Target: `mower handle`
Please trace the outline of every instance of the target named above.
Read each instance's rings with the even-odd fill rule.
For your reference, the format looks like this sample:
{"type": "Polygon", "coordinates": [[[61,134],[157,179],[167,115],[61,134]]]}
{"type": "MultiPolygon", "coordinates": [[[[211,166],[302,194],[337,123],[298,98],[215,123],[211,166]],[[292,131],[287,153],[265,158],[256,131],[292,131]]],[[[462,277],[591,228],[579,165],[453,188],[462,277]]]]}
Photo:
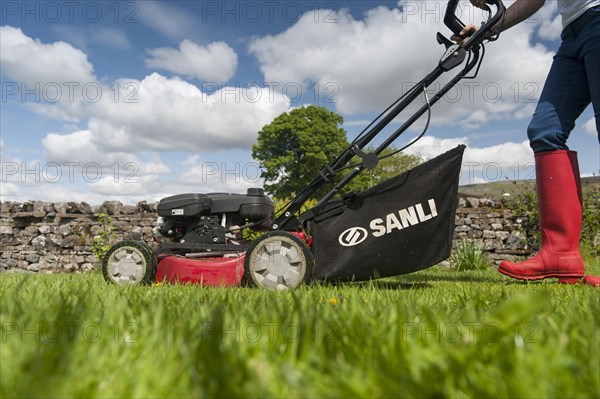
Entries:
{"type": "MultiPolygon", "coordinates": [[[[460,36],[460,33],[465,26],[465,25],[456,15],[456,10],[458,6],[459,0],[449,0],[446,12],[444,18],[444,23],[456,36],[460,36]]],[[[480,33],[476,31],[477,36],[483,36],[489,32],[504,15],[506,9],[501,0],[486,0],[486,4],[493,4],[496,8],[496,12],[489,22],[484,25],[480,30],[484,31],[480,33]]]]}

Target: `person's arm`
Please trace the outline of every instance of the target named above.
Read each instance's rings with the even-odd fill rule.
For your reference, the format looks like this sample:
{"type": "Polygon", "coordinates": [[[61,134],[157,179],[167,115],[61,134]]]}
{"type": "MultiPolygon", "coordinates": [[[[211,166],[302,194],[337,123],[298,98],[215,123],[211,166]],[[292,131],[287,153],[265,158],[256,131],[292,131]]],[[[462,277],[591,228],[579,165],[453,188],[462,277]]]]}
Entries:
{"type": "MultiPolygon", "coordinates": [[[[517,0],[506,10],[506,16],[495,25],[493,30],[496,33],[500,33],[526,20],[538,11],[544,4],[546,0],[517,0]]],[[[453,35],[451,40],[456,40],[460,45],[480,27],[471,24],[466,26],[460,33],[460,36],[453,35]]],[[[482,9],[486,9],[486,0],[470,0],[474,6],[482,9]]]]}

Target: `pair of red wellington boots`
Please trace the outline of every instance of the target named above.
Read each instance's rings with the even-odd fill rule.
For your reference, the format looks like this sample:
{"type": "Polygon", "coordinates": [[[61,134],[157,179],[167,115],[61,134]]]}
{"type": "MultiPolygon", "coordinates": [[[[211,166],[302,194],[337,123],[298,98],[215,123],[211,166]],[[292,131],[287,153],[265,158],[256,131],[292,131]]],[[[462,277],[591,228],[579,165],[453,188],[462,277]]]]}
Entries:
{"type": "Polygon", "coordinates": [[[581,280],[583,284],[600,287],[600,277],[592,276],[584,276],[584,266],[580,253],[579,246],[582,222],[582,197],[580,177],[576,151],[557,150],[548,152],[537,153],[535,157],[536,167],[536,180],[538,199],[538,205],[540,217],[541,249],[535,257],[519,263],[514,263],[506,261],[501,262],[498,271],[510,277],[522,280],[538,280],[548,278],[558,278],[560,283],[575,284],[581,280]]]}

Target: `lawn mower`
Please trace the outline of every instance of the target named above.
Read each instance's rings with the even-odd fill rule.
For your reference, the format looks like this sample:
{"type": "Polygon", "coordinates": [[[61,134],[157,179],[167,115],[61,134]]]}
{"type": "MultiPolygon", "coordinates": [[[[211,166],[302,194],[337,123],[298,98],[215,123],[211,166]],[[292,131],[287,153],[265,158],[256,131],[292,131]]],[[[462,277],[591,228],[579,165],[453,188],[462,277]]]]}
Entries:
{"type": "MultiPolygon", "coordinates": [[[[475,33],[459,46],[438,32],[436,40],[447,48],[435,69],[375,118],[337,158],[323,168],[313,180],[279,211],[275,212],[274,202],[259,188],[249,188],[245,194],[219,193],[207,194],[189,193],[163,198],[157,205],[158,218],[154,231],[160,243],[155,249],[143,242],[123,241],[113,245],[105,255],[102,262],[103,275],[108,282],[120,284],[145,284],[159,282],[170,282],[225,286],[236,286],[242,283],[273,290],[293,289],[310,280],[343,281],[359,281],[408,273],[430,267],[450,256],[457,202],[458,182],[464,146],[460,146],[360,193],[342,191],[349,182],[366,169],[373,169],[383,157],[382,152],[422,116],[428,114],[426,126],[418,137],[389,156],[404,150],[425,135],[431,116],[431,107],[461,80],[476,77],[485,52],[484,42],[498,39],[493,27],[504,17],[506,10],[501,0],[487,0],[496,9],[475,33]],[[406,108],[423,95],[426,103],[370,152],[365,152],[365,147],[406,108]],[[462,65],[462,69],[430,99],[426,89],[445,73],[462,65]],[[325,185],[331,188],[309,211],[300,212],[301,207],[325,185]],[[263,234],[248,243],[243,238],[243,231],[250,228],[263,234]]],[[[465,25],[456,16],[458,0],[449,0],[443,23],[458,36],[465,25]]]]}

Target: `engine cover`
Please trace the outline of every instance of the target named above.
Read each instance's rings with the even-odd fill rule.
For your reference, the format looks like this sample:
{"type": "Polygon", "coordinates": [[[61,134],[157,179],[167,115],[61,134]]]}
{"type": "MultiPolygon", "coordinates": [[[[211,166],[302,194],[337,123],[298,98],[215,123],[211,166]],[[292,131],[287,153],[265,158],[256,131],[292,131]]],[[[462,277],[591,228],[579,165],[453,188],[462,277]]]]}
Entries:
{"type": "Polygon", "coordinates": [[[182,194],[168,197],[161,200],[157,206],[157,212],[159,216],[166,218],[186,218],[211,215],[236,214],[242,219],[255,223],[272,216],[274,209],[273,201],[265,195],[263,189],[249,189],[247,194],[218,193],[206,194],[182,194]]]}

